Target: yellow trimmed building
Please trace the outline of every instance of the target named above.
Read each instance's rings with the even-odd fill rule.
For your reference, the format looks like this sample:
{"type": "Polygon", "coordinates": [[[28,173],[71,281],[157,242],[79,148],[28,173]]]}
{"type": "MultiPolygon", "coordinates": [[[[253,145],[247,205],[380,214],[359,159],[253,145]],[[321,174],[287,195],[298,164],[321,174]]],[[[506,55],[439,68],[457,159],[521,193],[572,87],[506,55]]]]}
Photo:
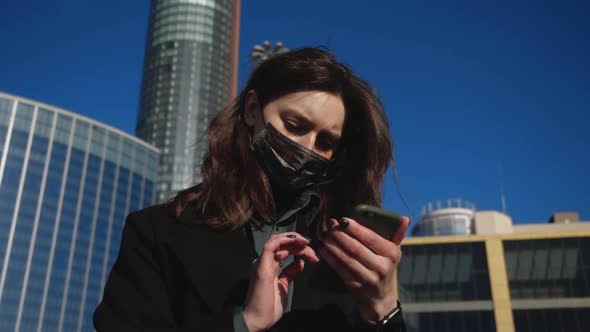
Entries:
{"type": "Polygon", "coordinates": [[[415,236],[405,239],[403,243],[404,258],[398,270],[397,287],[400,300],[404,307],[404,315],[409,331],[431,332],[494,331],[509,332],[590,331],[590,222],[580,222],[578,213],[555,213],[547,224],[514,225],[508,215],[495,211],[477,212],[454,208],[429,211],[421,220],[427,220],[429,230],[452,229],[468,230],[469,235],[423,236],[415,236]],[[470,220],[464,224],[465,215],[471,215],[470,220]],[[461,224],[460,228],[453,226],[457,221],[461,224]],[[437,221],[444,225],[436,225],[437,221]]]}

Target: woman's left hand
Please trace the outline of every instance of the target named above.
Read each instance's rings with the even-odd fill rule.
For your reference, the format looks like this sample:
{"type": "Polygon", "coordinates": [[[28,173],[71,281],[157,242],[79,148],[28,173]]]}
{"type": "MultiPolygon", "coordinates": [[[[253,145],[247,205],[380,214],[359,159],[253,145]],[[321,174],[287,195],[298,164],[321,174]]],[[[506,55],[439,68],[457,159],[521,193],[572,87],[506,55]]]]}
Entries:
{"type": "Polygon", "coordinates": [[[343,218],[336,225],[336,220],[332,219],[333,226],[328,232],[323,240],[323,245],[320,251],[321,256],[340,277],[346,286],[352,293],[359,308],[361,317],[365,320],[375,322],[380,320],[397,306],[397,300],[394,290],[394,273],[398,266],[402,256],[400,244],[404,237],[410,222],[409,217],[402,217],[402,224],[389,241],[350,218],[343,218]]]}

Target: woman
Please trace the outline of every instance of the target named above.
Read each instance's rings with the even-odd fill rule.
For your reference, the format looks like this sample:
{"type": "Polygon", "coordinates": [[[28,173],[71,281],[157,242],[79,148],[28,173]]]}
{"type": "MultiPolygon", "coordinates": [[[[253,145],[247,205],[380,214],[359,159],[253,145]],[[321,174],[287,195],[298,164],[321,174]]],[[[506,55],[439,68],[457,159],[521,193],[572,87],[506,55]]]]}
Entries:
{"type": "Polygon", "coordinates": [[[399,303],[395,297],[393,276],[401,257],[400,245],[409,223],[406,216],[393,239],[385,239],[347,216],[358,203],[381,204],[380,189],[386,170],[392,161],[392,144],[386,117],[381,104],[371,87],[324,50],[306,48],[277,55],[259,65],[232,106],[217,114],[208,128],[209,149],[202,167],[203,183],[178,193],[171,202],[131,213],[126,220],[119,254],[105,287],[103,299],[95,311],[94,325],[100,331],[405,331],[399,303]]]}

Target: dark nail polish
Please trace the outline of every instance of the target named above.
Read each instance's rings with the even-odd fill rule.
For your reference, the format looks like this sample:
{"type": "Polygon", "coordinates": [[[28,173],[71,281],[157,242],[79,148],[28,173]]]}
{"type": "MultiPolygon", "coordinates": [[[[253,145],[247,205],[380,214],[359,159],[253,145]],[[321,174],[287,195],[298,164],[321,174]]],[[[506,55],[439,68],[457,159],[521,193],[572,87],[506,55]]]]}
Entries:
{"type": "Polygon", "coordinates": [[[326,223],[328,231],[333,227],[334,227],[335,222],[334,219],[328,219],[326,223]]]}
{"type": "Polygon", "coordinates": [[[348,220],[344,219],[345,218],[342,218],[338,219],[338,222],[341,228],[344,230],[349,226],[349,224],[348,220]]]}
{"type": "Polygon", "coordinates": [[[292,234],[290,234],[286,236],[289,238],[296,238],[296,236],[292,234]]]}

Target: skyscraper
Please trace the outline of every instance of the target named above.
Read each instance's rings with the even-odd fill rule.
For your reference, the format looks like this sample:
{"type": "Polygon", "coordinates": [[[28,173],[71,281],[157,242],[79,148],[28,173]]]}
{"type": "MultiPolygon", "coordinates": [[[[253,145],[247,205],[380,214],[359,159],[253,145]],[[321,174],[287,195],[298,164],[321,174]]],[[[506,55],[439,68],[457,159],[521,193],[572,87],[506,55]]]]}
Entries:
{"type": "Polygon", "coordinates": [[[30,100],[0,93],[0,331],[92,331],[92,314],[100,299],[106,279],[118,252],[125,217],[129,212],[154,204],[158,153],[157,149],[136,138],[117,129],[71,112],[30,100]]]}
{"type": "Polygon", "coordinates": [[[138,119],[136,131],[137,136],[159,148],[161,152],[159,166],[158,201],[165,201],[174,195],[176,191],[200,182],[200,168],[206,147],[203,135],[213,114],[225,106],[236,93],[237,86],[238,40],[239,32],[240,0],[152,0],[151,5],[138,119]]]}

